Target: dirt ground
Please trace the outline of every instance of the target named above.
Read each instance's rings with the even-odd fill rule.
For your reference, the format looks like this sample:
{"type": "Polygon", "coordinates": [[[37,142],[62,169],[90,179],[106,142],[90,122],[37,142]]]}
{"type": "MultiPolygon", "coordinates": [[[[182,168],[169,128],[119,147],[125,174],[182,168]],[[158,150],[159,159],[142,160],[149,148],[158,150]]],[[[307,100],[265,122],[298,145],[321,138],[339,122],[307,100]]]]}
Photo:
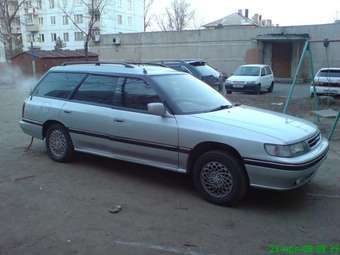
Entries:
{"type": "MultiPolygon", "coordinates": [[[[272,245],[331,245],[340,244],[340,154],[339,129],[331,147],[329,155],[312,182],[301,189],[285,193],[259,190],[251,190],[244,201],[238,207],[229,208],[213,205],[203,200],[196,194],[188,177],[182,175],[148,167],[108,159],[85,155],[79,155],[71,164],[62,164],[51,161],[46,155],[43,141],[35,141],[30,151],[24,152],[30,139],[22,133],[18,125],[23,100],[30,89],[21,83],[17,85],[0,85],[0,248],[0,255],[27,254],[131,254],[135,255],[172,254],[197,255],[210,254],[270,254],[268,247],[272,245]],[[109,213],[119,204],[123,209],[117,213],[109,213]]],[[[269,94],[259,96],[239,94],[228,96],[232,101],[281,111],[283,98],[274,98],[269,94]]],[[[309,113],[311,102],[309,98],[292,101],[290,111],[297,115],[312,119],[309,113]]]]}

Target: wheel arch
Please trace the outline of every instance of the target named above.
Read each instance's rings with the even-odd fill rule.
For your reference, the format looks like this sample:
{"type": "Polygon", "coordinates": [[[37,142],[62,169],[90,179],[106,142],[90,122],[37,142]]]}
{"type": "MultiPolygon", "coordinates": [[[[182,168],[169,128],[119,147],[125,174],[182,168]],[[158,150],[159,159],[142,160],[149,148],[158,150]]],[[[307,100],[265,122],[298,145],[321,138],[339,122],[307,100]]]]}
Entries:
{"type": "Polygon", "coordinates": [[[206,152],[210,151],[215,150],[225,151],[230,153],[237,158],[242,165],[247,175],[247,173],[245,169],[243,159],[239,152],[233,147],[229,145],[223,143],[215,142],[203,142],[198,144],[190,151],[189,156],[187,162],[187,172],[190,174],[193,168],[193,166],[198,157],[200,156],[206,152]]]}
{"type": "Polygon", "coordinates": [[[55,120],[49,120],[45,122],[42,127],[43,127],[42,130],[42,134],[43,140],[46,136],[46,133],[48,129],[51,125],[58,124],[64,127],[66,126],[59,121],[55,120]]]}

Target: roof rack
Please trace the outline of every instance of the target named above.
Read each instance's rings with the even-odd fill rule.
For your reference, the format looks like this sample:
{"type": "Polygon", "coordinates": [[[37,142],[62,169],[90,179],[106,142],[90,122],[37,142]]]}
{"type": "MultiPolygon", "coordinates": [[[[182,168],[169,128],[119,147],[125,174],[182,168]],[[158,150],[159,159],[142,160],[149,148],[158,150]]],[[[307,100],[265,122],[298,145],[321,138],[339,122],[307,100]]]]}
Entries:
{"type": "Polygon", "coordinates": [[[151,62],[160,63],[181,63],[200,62],[204,62],[205,64],[205,61],[201,59],[167,59],[163,60],[156,60],[151,62]]]}
{"type": "Polygon", "coordinates": [[[168,67],[160,63],[148,62],[128,62],[128,64],[137,65],[148,65],[153,66],[168,67]]]}
{"type": "Polygon", "coordinates": [[[110,64],[117,65],[121,65],[128,68],[134,68],[134,66],[128,63],[122,62],[114,62],[96,61],[69,61],[71,62],[66,62],[62,63],[62,66],[72,65],[85,64],[93,64],[97,66],[99,66],[103,64],[110,64]]]}

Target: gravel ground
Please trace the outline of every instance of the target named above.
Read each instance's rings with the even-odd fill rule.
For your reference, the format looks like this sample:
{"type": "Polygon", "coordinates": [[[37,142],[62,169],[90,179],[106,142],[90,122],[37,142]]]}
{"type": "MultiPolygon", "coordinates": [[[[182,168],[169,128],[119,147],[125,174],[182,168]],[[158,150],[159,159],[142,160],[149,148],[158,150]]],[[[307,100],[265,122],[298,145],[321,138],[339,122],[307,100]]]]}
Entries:
{"type": "MultiPolygon", "coordinates": [[[[47,157],[43,142],[35,141],[30,151],[24,152],[30,138],[22,133],[18,125],[22,102],[30,88],[21,84],[16,86],[0,85],[0,215],[0,254],[35,254],[143,254],[147,255],[160,254],[177,254],[192,255],[215,254],[269,254],[268,245],[340,244],[340,175],[339,171],[340,157],[340,144],[338,139],[333,141],[329,155],[314,180],[302,189],[285,193],[257,190],[251,190],[244,201],[238,207],[232,208],[219,207],[208,203],[200,198],[193,189],[190,180],[185,176],[148,167],[80,154],[71,164],[60,164],[52,161],[47,157]],[[123,209],[115,215],[109,212],[119,204],[123,209]]],[[[281,98],[274,98],[269,94],[259,96],[239,94],[232,94],[229,98],[235,102],[277,110],[281,109],[283,105],[272,105],[283,102],[281,98]]],[[[309,116],[310,98],[292,102],[290,111],[300,116],[309,116]]]]}

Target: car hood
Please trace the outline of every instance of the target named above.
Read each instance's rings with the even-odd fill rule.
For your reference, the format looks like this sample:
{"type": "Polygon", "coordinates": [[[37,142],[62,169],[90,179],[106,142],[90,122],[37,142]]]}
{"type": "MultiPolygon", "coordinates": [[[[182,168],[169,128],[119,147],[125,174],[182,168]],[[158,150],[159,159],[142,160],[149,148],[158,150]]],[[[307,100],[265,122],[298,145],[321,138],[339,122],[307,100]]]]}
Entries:
{"type": "Polygon", "coordinates": [[[238,107],[234,107],[230,109],[193,115],[194,117],[221,124],[227,126],[247,130],[269,136],[278,140],[285,144],[291,144],[306,139],[316,133],[318,129],[315,125],[307,121],[291,116],[279,113],[261,109],[247,106],[240,106],[238,107]]]}
{"type": "Polygon", "coordinates": [[[258,81],[259,77],[257,76],[232,76],[230,77],[226,80],[231,81],[236,81],[251,82],[258,81]]]}

